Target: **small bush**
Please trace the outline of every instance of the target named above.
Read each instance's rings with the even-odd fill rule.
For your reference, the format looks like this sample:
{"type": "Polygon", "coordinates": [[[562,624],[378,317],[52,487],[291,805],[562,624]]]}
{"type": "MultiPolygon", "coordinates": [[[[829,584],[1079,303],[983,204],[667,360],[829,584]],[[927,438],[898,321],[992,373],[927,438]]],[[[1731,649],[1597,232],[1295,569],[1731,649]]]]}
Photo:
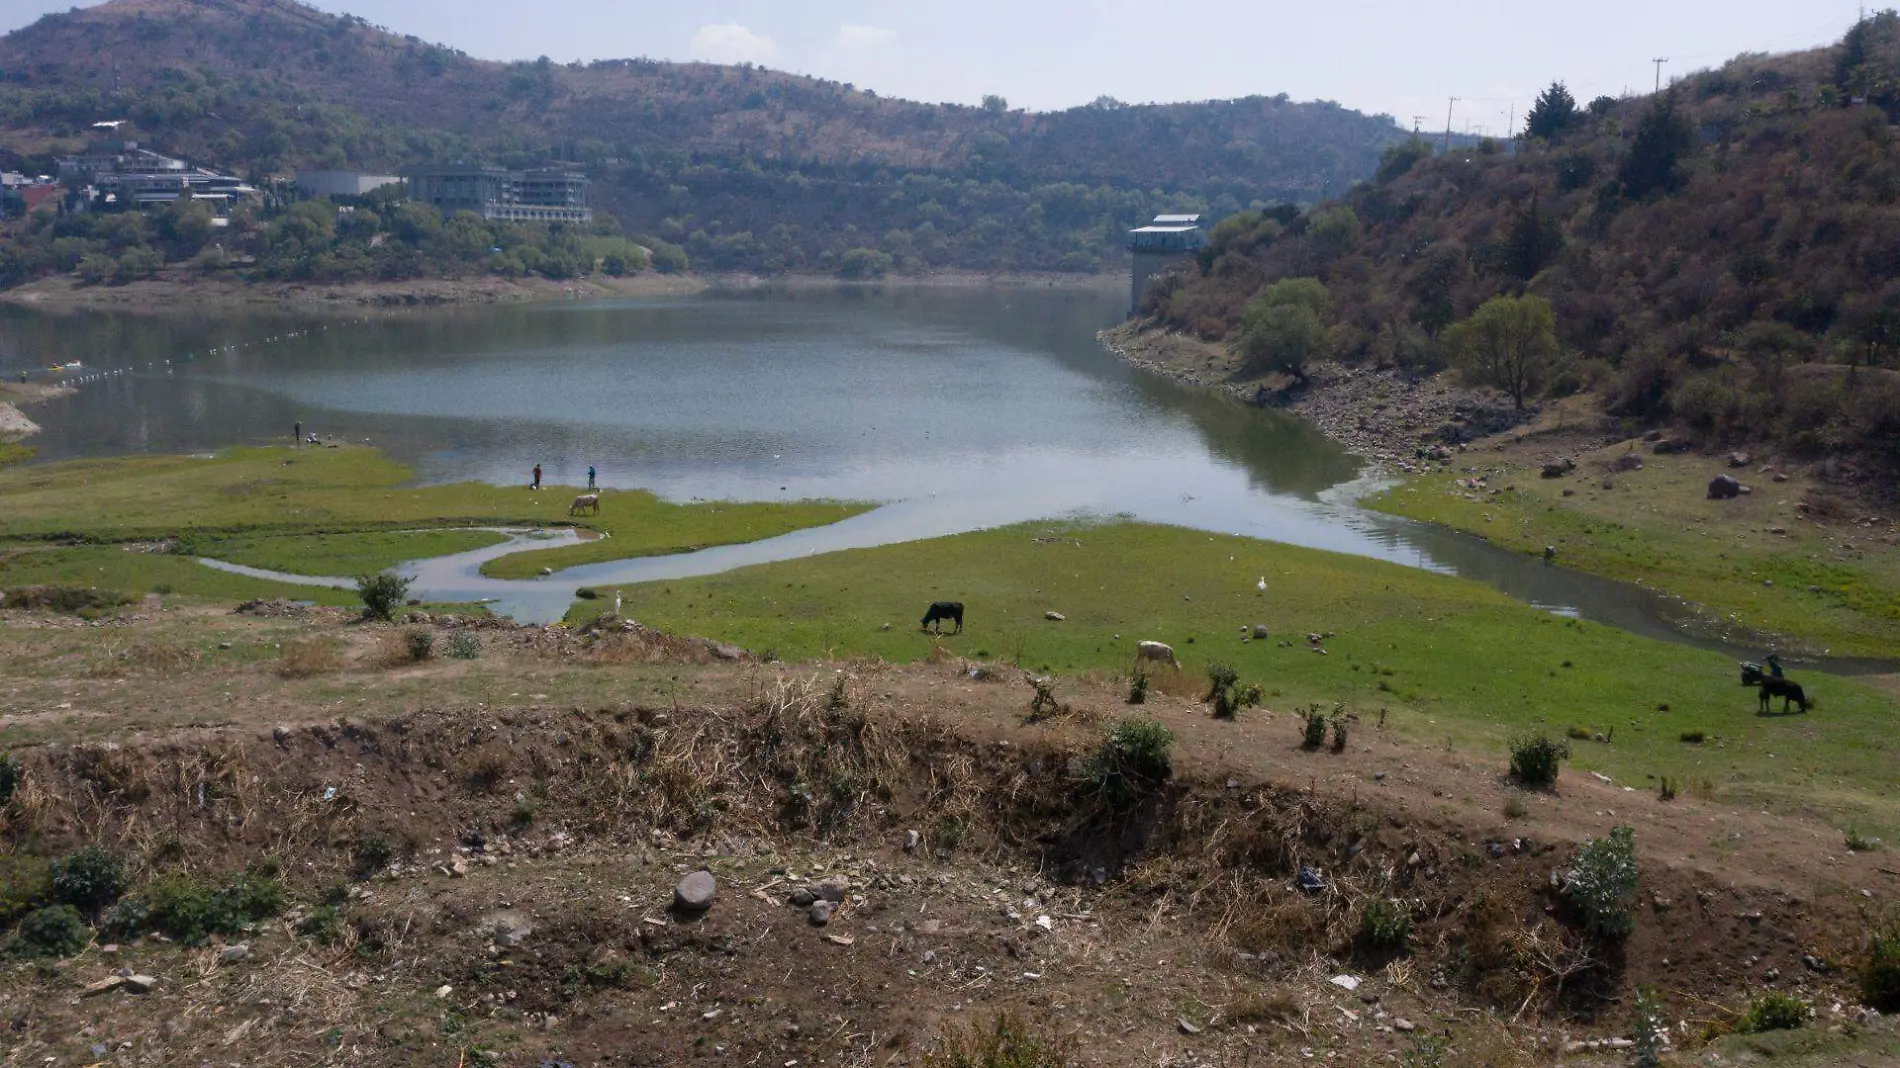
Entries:
{"type": "Polygon", "coordinates": [[[1126,703],[1133,705],[1141,705],[1146,703],[1149,689],[1149,678],[1145,671],[1137,670],[1132,678],[1126,703]]]}
{"type": "Polygon", "coordinates": [[[1862,1000],[1868,1005],[1884,1013],[1900,1012],[1900,920],[1891,920],[1876,925],[1870,936],[1866,957],[1862,963],[1860,978],[1862,1000]]]}
{"type": "Polygon", "coordinates": [[[1668,1027],[1663,1005],[1654,988],[1648,985],[1642,985],[1637,988],[1635,1000],[1634,1051],[1636,1068],[1660,1068],[1662,1051],[1666,1048],[1668,1027]]]}
{"type": "Polygon", "coordinates": [[[1855,852],[1870,852],[1879,849],[1882,839],[1863,835],[1854,828],[1849,828],[1846,832],[1844,838],[1845,849],[1855,852]]]}
{"type": "Polygon", "coordinates": [[[115,902],[124,893],[124,865],[120,858],[108,850],[95,846],[89,846],[54,862],[51,868],[51,889],[56,900],[74,907],[88,916],[97,916],[101,910],[115,902]]]}
{"type": "Polygon", "coordinates": [[[1659,791],[1659,799],[1664,802],[1673,801],[1678,795],[1678,786],[1676,781],[1667,776],[1663,776],[1660,780],[1659,791]]]}
{"type": "Polygon", "coordinates": [[[1701,744],[1705,742],[1706,738],[1706,733],[1702,730],[1689,730],[1681,733],[1680,737],[1680,741],[1687,744],[1701,744]]]}
{"type": "Polygon", "coordinates": [[[1513,796],[1507,799],[1504,808],[1504,813],[1507,819],[1520,819],[1529,815],[1529,807],[1521,797],[1513,796]]]}
{"type": "Polygon", "coordinates": [[[15,853],[0,857],[0,926],[5,926],[22,916],[54,902],[50,866],[44,859],[15,853]]]}
{"type": "Polygon", "coordinates": [[[187,945],[203,945],[212,934],[238,934],[248,925],[281,912],[286,904],[285,894],[274,873],[266,867],[252,867],[215,889],[188,875],[168,875],[155,880],[137,904],[123,911],[115,909],[111,925],[119,928],[137,920],[137,929],[153,929],[187,945]]]}
{"type": "Polygon", "coordinates": [[[1586,728],[1577,726],[1570,726],[1566,732],[1569,739],[1583,741],[1589,741],[1593,733],[1586,728]]]}
{"type": "Polygon", "coordinates": [[[839,674],[827,696],[826,707],[828,711],[837,712],[847,709],[849,702],[847,686],[847,679],[839,674]]]}
{"type": "Polygon", "coordinates": [[[1342,709],[1336,709],[1329,721],[1333,739],[1332,748],[1334,752],[1343,752],[1347,746],[1349,731],[1349,719],[1342,709]]]}
{"type": "Polygon", "coordinates": [[[1523,736],[1511,743],[1510,774],[1524,786],[1539,788],[1553,786],[1558,776],[1560,762],[1570,756],[1569,746],[1541,735],[1523,736]]]}
{"type": "Polygon", "coordinates": [[[376,575],[364,575],[357,579],[357,593],[365,604],[364,618],[385,621],[391,620],[396,609],[405,603],[411,581],[393,572],[386,571],[376,575]]]}
{"type": "Polygon", "coordinates": [[[434,654],[435,637],[431,632],[417,630],[408,632],[406,636],[408,656],[412,661],[419,662],[429,660],[434,654]]]}
{"type": "Polygon", "coordinates": [[[997,1016],[989,1027],[973,1026],[948,1030],[924,1057],[924,1064],[930,1068],[1065,1068],[1073,1062],[1073,1048],[1063,1040],[1047,1038],[1034,1032],[1013,1015],[1006,1012],[997,1016]]]}
{"type": "Polygon", "coordinates": [[[326,946],[334,945],[341,939],[343,930],[341,914],[337,906],[326,904],[315,907],[298,922],[296,929],[298,934],[326,946]]]}
{"type": "Polygon", "coordinates": [[[0,807],[7,805],[11,800],[23,778],[23,767],[17,759],[10,754],[0,754],[0,807]]]}
{"type": "Polygon", "coordinates": [[[453,659],[464,660],[471,660],[479,658],[481,654],[481,643],[477,635],[470,631],[463,630],[454,632],[450,637],[447,646],[447,656],[453,659]]]}
{"type": "Polygon", "coordinates": [[[1412,928],[1412,920],[1408,910],[1399,903],[1383,899],[1369,901],[1362,912],[1359,937],[1362,945],[1367,949],[1383,952],[1393,952],[1403,950],[1408,942],[1412,928]]]}
{"type": "Polygon", "coordinates": [[[1029,710],[1032,717],[1038,717],[1048,714],[1060,713],[1063,709],[1054,694],[1055,678],[1051,676],[1045,677],[1030,676],[1025,680],[1032,686],[1033,692],[1029,710]]]}
{"type": "Polygon", "coordinates": [[[1096,793],[1117,807],[1129,804],[1168,779],[1172,773],[1170,751],[1173,733],[1160,723],[1137,718],[1125,720],[1116,727],[1088,763],[1087,779],[1096,793]]]}
{"type": "Polygon", "coordinates": [[[58,904],[33,912],[22,921],[10,946],[13,955],[28,957],[67,957],[82,951],[89,942],[91,934],[78,910],[67,904],[58,904]]]}
{"type": "Polygon", "coordinates": [[[1624,937],[1634,928],[1632,906],[1637,888],[1638,872],[1632,827],[1625,825],[1614,828],[1607,838],[1587,840],[1578,853],[1565,885],[1565,893],[1577,908],[1591,931],[1607,937],[1624,937]]]}
{"type": "Polygon", "coordinates": [[[1781,1030],[1796,1030],[1805,1026],[1812,1014],[1810,1003],[1797,997],[1779,992],[1770,992],[1755,1001],[1737,1024],[1737,1031],[1750,1034],[1781,1030]]]}
{"type": "Polygon", "coordinates": [[[1328,723],[1326,717],[1316,705],[1300,712],[1302,727],[1302,746],[1308,749],[1316,749],[1324,743],[1328,723]]]}
{"type": "Polygon", "coordinates": [[[386,869],[397,856],[397,847],[390,838],[380,832],[368,831],[358,835],[352,846],[353,869],[358,878],[367,879],[386,869]]]}
{"type": "Polygon", "coordinates": [[[1238,672],[1232,666],[1218,662],[1212,662],[1205,668],[1210,682],[1210,688],[1203,702],[1214,702],[1223,694],[1231,690],[1238,682],[1238,672]]]}

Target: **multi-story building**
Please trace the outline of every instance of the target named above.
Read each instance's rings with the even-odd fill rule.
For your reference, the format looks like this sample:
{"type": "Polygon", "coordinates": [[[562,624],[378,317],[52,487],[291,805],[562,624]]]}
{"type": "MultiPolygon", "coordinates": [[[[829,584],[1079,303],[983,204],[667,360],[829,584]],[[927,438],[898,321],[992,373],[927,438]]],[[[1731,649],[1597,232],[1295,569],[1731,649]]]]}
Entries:
{"type": "Polygon", "coordinates": [[[98,175],[93,184],[109,206],[142,209],[169,204],[187,195],[219,209],[219,215],[237,202],[257,192],[238,178],[200,169],[151,173],[123,172],[98,175]]]}
{"type": "Polygon", "coordinates": [[[545,169],[520,172],[488,167],[458,165],[417,168],[405,172],[410,198],[436,207],[446,215],[468,210],[491,220],[591,223],[594,214],[585,200],[588,180],[584,174],[564,169],[545,169]]]}

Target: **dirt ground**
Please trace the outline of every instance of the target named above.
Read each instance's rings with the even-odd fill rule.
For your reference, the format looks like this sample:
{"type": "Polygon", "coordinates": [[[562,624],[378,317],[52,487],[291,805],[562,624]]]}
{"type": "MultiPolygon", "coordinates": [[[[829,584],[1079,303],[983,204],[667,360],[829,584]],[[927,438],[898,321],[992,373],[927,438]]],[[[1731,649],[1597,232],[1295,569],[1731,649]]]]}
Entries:
{"type": "Polygon", "coordinates": [[[1504,780],[1501,757],[1400,744],[1372,722],[1354,723],[1343,751],[1303,749],[1292,710],[1250,710],[1233,722],[1211,720],[1191,680],[1163,680],[1138,711],[1116,678],[1064,680],[1055,710],[1033,718],[1022,672],[945,657],[928,665],[755,663],[709,644],[608,625],[591,634],[477,621],[415,622],[437,645],[472,627],[481,657],[409,661],[405,634],[326,610],[248,615],[148,601],[111,620],[0,612],[0,742],[25,765],[22,787],[2,816],[7,849],[48,853],[102,842],[152,871],[227,871],[268,856],[282,868],[293,907],[247,934],[194,949],[148,937],[0,970],[1,1064],[917,1064],[957,1031],[1011,1012],[1089,1065],[1402,1064],[1622,1064],[1628,1054],[1576,1045],[1628,1036],[1634,985],[1655,984],[1666,1002],[1676,1063],[1898,1064],[1892,1027],[1860,1012],[1852,971],[1867,923],[1900,896],[1900,868],[1884,852],[1848,853],[1834,830],[1568,772],[1553,792],[1524,792],[1504,780]],[[1642,865],[1634,934],[1625,942],[1585,936],[1553,882],[1582,840],[1632,825],[1642,865]],[[1106,729],[1135,710],[1174,730],[1173,778],[1111,809],[1084,785],[1106,729]],[[1817,1017],[1801,1038],[1719,1036],[1752,997],[1772,988],[1812,1000],[1817,1017]],[[1413,921],[1406,950],[1372,950],[1357,939],[1368,902],[1390,899],[1413,921]],[[702,867],[718,879],[717,900],[703,916],[669,909],[676,882],[702,867]],[[124,969],[157,979],[150,993],[85,991],[124,969]],[[798,903],[820,890],[842,899],[823,927],[798,903]],[[338,920],[328,938],[308,933],[326,901],[338,920]],[[1299,869],[1315,869],[1323,889],[1295,889],[1299,869]]]}

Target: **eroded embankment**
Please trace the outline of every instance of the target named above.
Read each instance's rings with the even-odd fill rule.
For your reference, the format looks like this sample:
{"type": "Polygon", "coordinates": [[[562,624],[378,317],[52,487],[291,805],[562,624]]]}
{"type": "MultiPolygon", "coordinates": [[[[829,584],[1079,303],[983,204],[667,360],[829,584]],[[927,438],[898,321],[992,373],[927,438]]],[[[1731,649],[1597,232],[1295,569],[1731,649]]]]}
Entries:
{"type": "MultiPolygon", "coordinates": [[[[285,1008],[214,958],[147,941],[122,951],[173,977],[169,994],[210,1013],[205,998],[256,1017],[235,1039],[228,1016],[153,1039],[170,1057],[267,1041],[317,1026],[392,1058],[516,1034],[525,1018],[569,1050],[641,1049],[658,1063],[704,1051],[705,1034],[644,1027],[661,995],[691,1002],[732,1053],[775,1057],[854,1049],[870,1031],[922,1043],[961,1007],[1113,1002],[1059,1023],[1065,1034],[1139,1034],[1129,1061],[1190,1033],[1253,1050],[1288,1042],[1367,1050],[1401,1042],[1387,1011],[1452,1021],[1477,1008],[1492,1040],[1524,1048],[1555,1035],[1622,1032],[1633,983],[1662,983],[1682,1017],[1717,1020],[1742,997],[1754,958],[1793,947],[1842,961],[1859,939],[1856,903],[1736,890],[1702,875],[1645,865],[1628,941],[1589,935],[1551,880],[1573,849],[1521,838],[1492,842],[1343,797],[1239,779],[1145,778],[1138,760],[1105,763],[1099,735],[1079,729],[1033,747],[970,736],[926,716],[879,718],[853,711],[851,691],[780,679],[728,707],[429,711],[388,721],[194,732],[124,745],[46,746],[23,752],[23,780],[4,821],[15,856],[104,844],[134,859],[136,886],[160,870],[229,870],[267,858],[283,871],[298,907],[283,930],[266,923],[250,941],[269,946],[277,983],[314,960],[362,973],[285,1008]],[[702,863],[728,884],[703,925],[665,919],[665,886],[702,863]],[[783,904],[827,872],[851,874],[837,924],[825,935],[783,904]],[[1367,943],[1366,909],[1392,901],[1411,927],[1403,949],[1367,943]],[[1384,1006],[1311,985],[1340,970],[1377,976],[1384,1006]],[[798,1006],[814,983],[856,991],[808,1019],[798,1006]],[[1316,1025],[1311,1013],[1327,994],[1358,1006],[1316,1025]],[[334,941],[310,941],[312,914],[338,926],[334,941]],[[1301,868],[1320,874],[1323,889],[1297,889],[1301,868]]],[[[8,978],[8,1001],[37,1013],[26,1029],[56,1051],[76,992],[119,956],[8,978]]],[[[1839,968],[1785,977],[1808,994],[1849,992],[1839,968]]]]}

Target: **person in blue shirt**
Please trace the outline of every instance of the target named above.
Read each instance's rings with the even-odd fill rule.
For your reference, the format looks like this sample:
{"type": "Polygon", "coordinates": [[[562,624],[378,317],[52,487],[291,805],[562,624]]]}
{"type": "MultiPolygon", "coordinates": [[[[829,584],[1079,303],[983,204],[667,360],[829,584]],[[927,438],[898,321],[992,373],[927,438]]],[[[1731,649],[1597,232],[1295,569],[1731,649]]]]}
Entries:
{"type": "Polygon", "coordinates": [[[597,488],[596,483],[596,470],[594,466],[590,464],[587,475],[588,481],[587,485],[590,490],[597,488]]]}

